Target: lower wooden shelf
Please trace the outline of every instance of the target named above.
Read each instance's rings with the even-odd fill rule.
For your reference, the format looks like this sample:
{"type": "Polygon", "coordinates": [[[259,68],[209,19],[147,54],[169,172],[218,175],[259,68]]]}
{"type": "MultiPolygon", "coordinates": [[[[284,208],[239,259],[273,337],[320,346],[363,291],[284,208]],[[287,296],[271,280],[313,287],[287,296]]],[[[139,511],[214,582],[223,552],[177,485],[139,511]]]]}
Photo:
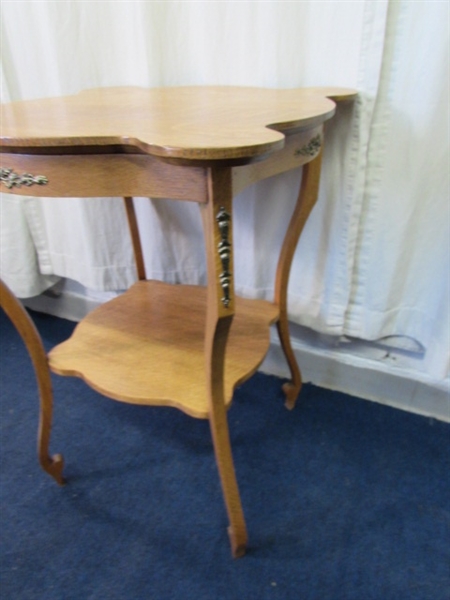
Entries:
{"type": "MultiPolygon", "coordinates": [[[[60,375],[81,377],[95,390],[115,400],[137,404],[174,406],[196,418],[208,418],[208,404],[206,390],[204,346],[204,336],[206,317],[206,288],[198,286],[172,285],[154,281],[139,281],[123,294],[93,311],[77,326],[70,339],[55,347],[48,355],[51,370],[60,375]]],[[[257,370],[269,348],[269,326],[278,320],[278,307],[266,301],[236,298],[235,313],[228,340],[225,363],[225,396],[227,407],[231,402],[234,389],[257,370]]]]}

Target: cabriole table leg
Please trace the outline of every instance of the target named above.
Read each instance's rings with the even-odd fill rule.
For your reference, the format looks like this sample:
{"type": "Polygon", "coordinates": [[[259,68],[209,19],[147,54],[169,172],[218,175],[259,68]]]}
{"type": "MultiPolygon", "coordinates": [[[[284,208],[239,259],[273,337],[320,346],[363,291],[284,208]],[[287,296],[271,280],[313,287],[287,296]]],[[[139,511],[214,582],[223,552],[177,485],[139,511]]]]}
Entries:
{"type": "Polygon", "coordinates": [[[278,306],[280,311],[279,321],[276,323],[282,349],[285,355],[291,374],[291,381],[284,384],[283,388],[286,398],[286,407],[291,410],[295,405],[302,383],[300,371],[291,345],[288,322],[287,301],[287,291],[291,266],[299,238],[311,211],[317,200],[319,187],[322,152],[311,161],[304,165],[298,199],[288,227],[281,251],[277,268],[275,286],[275,302],[278,306]]]}
{"type": "Polygon", "coordinates": [[[247,531],[236,478],[230,441],[224,394],[224,376],[225,354],[229,331],[233,319],[235,304],[234,299],[232,247],[232,218],[231,168],[210,168],[208,174],[208,186],[209,200],[206,205],[201,205],[208,267],[208,296],[205,341],[205,358],[206,382],[209,404],[209,420],[213,440],[215,455],[230,525],[228,529],[233,557],[239,557],[245,554],[247,542],[247,531]]]}
{"type": "Polygon", "coordinates": [[[51,381],[47,358],[41,339],[31,319],[21,304],[4,282],[0,280],[0,305],[12,322],[25,344],[33,364],[38,385],[40,400],[40,412],[38,436],[38,456],[41,467],[61,485],[65,482],[62,475],[63,467],[63,457],[59,454],[49,456],[49,446],[53,407],[53,398],[51,381]]]}

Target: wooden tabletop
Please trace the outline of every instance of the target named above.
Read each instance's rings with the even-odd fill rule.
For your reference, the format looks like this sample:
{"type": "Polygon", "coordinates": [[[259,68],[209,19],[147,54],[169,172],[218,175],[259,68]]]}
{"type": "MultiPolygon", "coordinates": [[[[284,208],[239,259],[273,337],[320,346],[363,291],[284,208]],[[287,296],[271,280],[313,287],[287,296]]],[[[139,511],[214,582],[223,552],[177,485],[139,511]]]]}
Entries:
{"type": "Polygon", "coordinates": [[[335,88],[312,88],[283,90],[240,87],[207,87],[200,86],[146,89],[135,87],[104,88],[84,91],[74,96],[15,102],[1,105],[0,152],[76,154],[89,152],[98,153],[106,151],[144,153],[168,159],[205,160],[253,159],[277,150],[284,145],[284,133],[315,127],[331,117],[335,110],[335,102],[355,98],[354,90],[335,88]]]}

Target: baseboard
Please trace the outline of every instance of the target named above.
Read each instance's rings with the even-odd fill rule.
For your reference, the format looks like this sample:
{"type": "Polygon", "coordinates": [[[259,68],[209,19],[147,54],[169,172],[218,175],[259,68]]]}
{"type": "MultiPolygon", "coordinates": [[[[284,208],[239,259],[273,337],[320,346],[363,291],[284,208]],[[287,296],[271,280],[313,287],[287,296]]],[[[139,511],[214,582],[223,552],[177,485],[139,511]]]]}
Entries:
{"type": "MultiPolygon", "coordinates": [[[[333,350],[309,346],[294,338],[293,343],[294,352],[301,369],[303,381],[312,383],[321,387],[342,392],[367,400],[373,401],[399,409],[444,421],[450,422],[450,380],[435,381],[421,373],[353,354],[349,351],[333,350]]],[[[266,358],[260,368],[262,372],[273,374],[282,377],[290,377],[287,365],[278,341],[273,339],[266,358]]]]}
{"type": "Polygon", "coordinates": [[[90,312],[106,301],[117,296],[117,292],[97,292],[85,289],[82,285],[70,280],[63,280],[49,290],[38,296],[21,300],[23,303],[29,309],[77,322],[81,320],[90,312]]]}
{"type": "MultiPolygon", "coordinates": [[[[355,343],[339,344],[302,327],[292,326],[292,345],[302,372],[303,380],[325,388],[340,391],[354,396],[443,421],[450,422],[450,392],[449,379],[442,381],[433,380],[417,368],[420,356],[415,359],[413,353],[406,357],[391,351],[387,352],[378,345],[366,343],[363,347],[355,343]]],[[[46,294],[23,301],[28,308],[78,322],[89,312],[103,302],[118,294],[112,293],[97,293],[85,290],[81,285],[70,282],[52,290],[46,294]]],[[[266,358],[260,368],[262,372],[273,374],[282,377],[289,377],[289,372],[277,336],[272,332],[270,348],[266,358]]]]}

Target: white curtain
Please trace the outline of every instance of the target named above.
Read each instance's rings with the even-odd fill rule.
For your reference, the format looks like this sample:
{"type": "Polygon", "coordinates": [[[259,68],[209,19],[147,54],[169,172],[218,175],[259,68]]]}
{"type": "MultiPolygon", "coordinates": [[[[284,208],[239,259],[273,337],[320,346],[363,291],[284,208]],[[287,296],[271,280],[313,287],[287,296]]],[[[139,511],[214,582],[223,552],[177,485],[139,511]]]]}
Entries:
{"type": "MultiPolygon", "coordinates": [[[[295,322],[329,334],[373,340],[386,337],[411,338],[426,349],[427,370],[432,377],[445,378],[449,371],[449,275],[448,82],[449,6],[447,2],[400,0],[318,1],[88,1],[1,1],[1,101],[71,94],[86,88],[121,85],[161,86],[209,84],[260,86],[283,88],[326,85],[356,88],[361,93],[354,107],[342,106],[327,127],[324,168],[319,201],[309,220],[294,261],[289,290],[290,319],[295,322]]],[[[126,289],[136,278],[121,199],[21,199],[3,194],[1,205],[1,275],[19,297],[33,296],[53,284],[57,277],[69,277],[94,290],[126,289]]],[[[302,175],[300,171],[272,178],[243,192],[235,201],[236,281],[238,292],[248,296],[272,298],[276,258],[302,175]]],[[[206,281],[199,215],[196,205],[139,198],[136,202],[148,277],[193,283],[206,281]]]]}

